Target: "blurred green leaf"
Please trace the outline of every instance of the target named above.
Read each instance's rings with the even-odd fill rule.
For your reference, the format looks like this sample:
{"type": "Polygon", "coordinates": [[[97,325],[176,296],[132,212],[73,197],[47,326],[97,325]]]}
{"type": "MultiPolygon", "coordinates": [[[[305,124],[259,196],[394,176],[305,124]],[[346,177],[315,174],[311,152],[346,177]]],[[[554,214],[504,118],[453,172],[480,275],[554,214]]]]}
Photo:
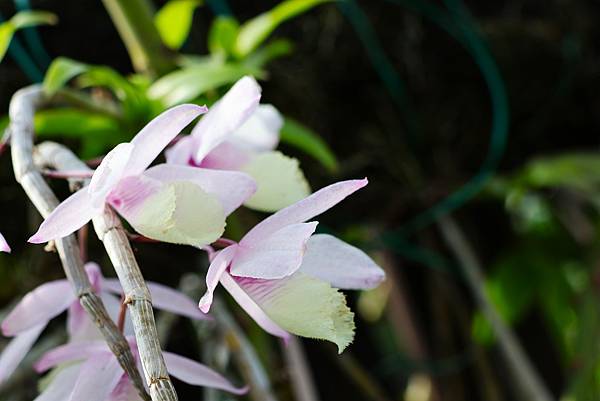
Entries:
{"type": "Polygon", "coordinates": [[[71,138],[79,140],[81,144],[80,156],[83,158],[89,158],[97,156],[101,154],[109,148],[121,142],[128,140],[128,136],[122,131],[118,121],[105,115],[67,108],[42,110],[36,113],[34,121],[36,134],[41,138],[71,138]]]}
{"type": "Polygon", "coordinates": [[[239,29],[239,24],[235,18],[223,16],[218,16],[214,21],[210,29],[208,36],[208,45],[209,51],[213,54],[222,54],[226,55],[231,54],[239,29]]]}
{"type": "Polygon", "coordinates": [[[251,53],[247,58],[243,60],[244,65],[252,68],[261,69],[268,63],[274,59],[293,53],[293,45],[288,39],[278,39],[271,42],[251,53]]]}
{"type": "Polygon", "coordinates": [[[283,126],[281,130],[281,142],[297,148],[308,154],[317,160],[331,172],[337,171],[338,167],[337,159],[326,143],[320,138],[318,134],[313,131],[309,128],[290,118],[285,118],[283,126]]]}
{"type": "Polygon", "coordinates": [[[208,63],[192,65],[166,75],[159,79],[149,88],[148,92],[149,98],[161,100],[165,107],[170,107],[184,102],[191,101],[210,90],[216,89],[222,86],[233,83],[245,75],[257,75],[258,71],[239,64],[221,64],[209,62],[208,63]]]}
{"type": "Polygon", "coordinates": [[[58,57],[52,62],[47,71],[44,79],[43,86],[45,93],[50,96],[54,94],[60,89],[65,86],[68,81],[88,70],[91,67],[86,64],[64,57],[58,57]]]}
{"type": "Polygon", "coordinates": [[[287,20],[307,11],[315,6],[331,0],[285,0],[269,11],[259,15],[243,24],[237,37],[234,50],[236,55],[241,58],[246,56],[254,50],[281,24],[287,20]]]}
{"type": "Polygon", "coordinates": [[[189,34],[193,19],[193,14],[196,8],[202,5],[202,0],[170,0],[156,13],[154,22],[164,44],[174,50],[180,49],[183,45],[189,34]]]}
{"type": "Polygon", "coordinates": [[[17,30],[38,25],[45,24],[53,25],[57,23],[57,18],[53,13],[42,11],[23,11],[16,14],[9,20],[1,24],[0,25],[0,61],[3,59],[14,35],[17,30]]]}
{"type": "Polygon", "coordinates": [[[542,158],[533,161],[529,163],[518,177],[522,181],[529,185],[536,187],[541,187],[562,186],[586,192],[600,190],[600,154],[595,154],[591,153],[587,154],[566,154],[558,156],[542,158]]]}

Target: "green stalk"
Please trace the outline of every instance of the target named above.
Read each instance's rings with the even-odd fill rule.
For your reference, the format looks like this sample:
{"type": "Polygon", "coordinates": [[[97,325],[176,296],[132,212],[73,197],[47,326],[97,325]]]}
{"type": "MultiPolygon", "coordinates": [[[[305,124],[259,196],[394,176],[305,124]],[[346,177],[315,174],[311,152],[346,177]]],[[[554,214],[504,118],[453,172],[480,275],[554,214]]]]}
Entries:
{"type": "Polygon", "coordinates": [[[153,9],[148,0],[102,0],[126,47],[132,61],[133,66],[136,71],[154,76],[160,76],[174,69],[175,66],[171,52],[163,44],[153,22],[153,9]]]}

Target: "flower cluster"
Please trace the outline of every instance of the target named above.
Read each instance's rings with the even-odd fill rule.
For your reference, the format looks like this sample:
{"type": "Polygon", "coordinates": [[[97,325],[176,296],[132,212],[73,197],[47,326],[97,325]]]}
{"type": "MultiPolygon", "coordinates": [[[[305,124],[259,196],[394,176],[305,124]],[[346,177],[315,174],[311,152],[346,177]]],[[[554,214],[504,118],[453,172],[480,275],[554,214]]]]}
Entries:
{"type": "MultiPolygon", "coordinates": [[[[93,174],[90,184],[63,201],[45,220],[29,242],[42,243],[68,236],[111,206],[139,233],[154,240],[194,246],[208,252],[210,264],[206,277],[207,290],[197,306],[184,296],[157,284],[148,283],[155,306],[196,319],[206,318],[219,282],[262,329],[286,340],[291,334],[332,341],[342,353],[354,337],[354,317],[339,289],[368,289],[377,286],[385,277],[384,272],[362,251],[330,235],[314,233],[319,222],[311,220],[368,184],[367,179],[338,182],[312,193],[297,160],[275,151],[284,119],[272,105],[260,104],[261,88],[253,78],[243,77],[211,109],[189,104],[173,107],[152,120],[130,142],[120,144],[107,154],[93,174]],[[222,238],[227,216],[242,205],[265,212],[275,212],[247,232],[238,243],[222,238]],[[181,131],[201,114],[205,114],[187,136],[178,137],[181,131]],[[166,162],[149,167],[165,148],[173,143],[165,152],[166,162]],[[227,247],[218,250],[215,243],[227,247]]],[[[98,401],[133,390],[111,352],[99,340],[65,280],[43,285],[26,296],[1,325],[4,335],[15,337],[0,358],[0,381],[11,373],[52,317],[68,309],[69,343],[47,354],[36,366],[41,371],[56,366],[59,372],[45,391],[56,393],[47,399],[62,399],[65,384],[77,395],[89,390],[91,373],[100,370],[107,376],[96,380],[104,386],[98,401]]],[[[165,352],[165,359],[170,372],[184,381],[240,392],[221,376],[194,362],[165,352]]],[[[121,291],[118,281],[102,278],[96,265],[87,265],[90,279],[112,313],[119,307],[113,294],[121,291]]],[[[4,239],[0,236],[0,250],[10,250],[4,239]]],[[[135,341],[130,341],[135,356],[135,341]]]]}

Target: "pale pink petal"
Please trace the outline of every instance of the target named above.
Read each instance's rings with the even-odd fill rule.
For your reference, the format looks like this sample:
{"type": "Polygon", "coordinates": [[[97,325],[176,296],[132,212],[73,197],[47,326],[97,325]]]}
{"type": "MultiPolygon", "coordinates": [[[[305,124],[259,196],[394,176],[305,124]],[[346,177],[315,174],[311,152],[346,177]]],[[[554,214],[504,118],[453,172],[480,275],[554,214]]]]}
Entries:
{"type": "Polygon", "coordinates": [[[275,107],[269,104],[261,104],[243,125],[242,125],[232,134],[231,141],[237,145],[246,149],[259,152],[273,150],[277,147],[279,140],[279,133],[283,125],[284,121],[282,116],[275,107]]]}
{"type": "Polygon", "coordinates": [[[299,271],[328,282],[334,287],[344,289],[370,289],[379,285],[385,278],[385,273],[368,255],[361,250],[327,234],[312,235],[307,244],[307,249],[299,271]]]}
{"type": "Polygon", "coordinates": [[[76,301],[76,297],[69,283],[65,280],[58,280],[43,284],[32,291],[26,294],[23,298],[4,320],[1,325],[4,336],[12,336],[37,325],[47,322],[54,317],[66,310],[72,302],[76,301]]]}
{"type": "Polygon", "coordinates": [[[105,401],[115,388],[119,382],[124,373],[116,357],[110,352],[95,355],[84,362],[80,369],[80,373],[70,396],[69,401],[105,401]]]}
{"type": "Polygon", "coordinates": [[[11,251],[11,249],[8,243],[2,234],[0,232],[0,252],[5,252],[10,253],[11,251]]]}
{"type": "Polygon", "coordinates": [[[287,225],[306,221],[322,213],[332,207],[357,190],[367,185],[368,181],[366,178],[362,180],[351,180],[339,182],[328,186],[297,202],[283,209],[268,217],[251,229],[240,242],[240,245],[252,245],[287,225]]]}
{"type": "Polygon", "coordinates": [[[239,245],[236,255],[232,263],[230,273],[235,276],[269,279],[279,279],[294,273],[301,265],[306,248],[306,244],[309,238],[314,232],[318,222],[290,224],[250,245],[239,245]]]}
{"type": "Polygon", "coordinates": [[[143,175],[166,183],[176,181],[189,181],[194,183],[201,187],[205,192],[217,196],[222,204],[225,214],[228,215],[236,209],[245,201],[253,195],[256,190],[256,185],[254,180],[248,175],[242,172],[213,170],[180,165],[161,164],[148,169],[143,175]]]}
{"type": "Polygon", "coordinates": [[[43,322],[22,332],[9,342],[0,355],[0,383],[7,379],[12,374],[29,351],[39,336],[46,326],[48,322],[43,322]]]}
{"type": "MultiPolygon", "coordinates": [[[[158,283],[152,282],[147,282],[148,289],[150,290],[153,306],[157,309],[166,311],[194,319],[210,319],[210,317],[198,310],[197,304],[192,299],[180,292],[158,283]]],[[[103,289],[118,294],[122,294],[122,287],[117,279],[105,279],[103,283],[103,289]]]]}
{"type": "Polygon", "coordinates": [[[223,286],[230,294],[234,299],[255,321],[261,328],[271,334],[282,338],[285,340],[289,339],[290,335],[287,331],[284,330],[271,320],[267,315],[245,291],[240,286],[233,277],[226,272],[221,275],[220,282],[223,286]]]}
{"type": "Polygon", "coordinates": [[[106,198],[109,193],[118,183],[125,173],[126,168],[130,159],[134,146],[130,143],[120,143],[105,156],[93,175],[87,190],[91,200],[92,206],[97,209],[103,209],[106,198]]]}
{"type": "Polygon", "coordinates": [[[190,135],[182,138],[173,145],[165,150],[165,156],[167,163],[172,164],[186,165],[190,164],[193,160],[193,156],[196,149],[198,145],[198,138],[194,137],[190,135]]]}
{"type": "Polygon", "coordinates": [[[64,401],[68,400],[74,386],[80,373],[81,366],[78,364],[74,364],[76,365],[68,366],[60,370],[52,380],[48,386],[34,401],[64,401]]]}
{"type": "Polygon", "coordinates": [[[100,266],[94,262],[87,262],[84,266],[86,273],[94,291],[97,292],[100,290],[100,286],[103,279],[100,266]]]}
{"type": "Polygon", "coordinates": [[[212,106],[210,110],[193,129],[192,134],[200,140],[194,156],[195,163],[200,163],[208,153],[229,136],[255,111],[260,99],[261,88],[253,78],[246,76],[237,81],[233,86],[223,97],[219,102],[212,106]]]}
{"type": "Polygon", "coordinates": [[[196,303],[192,299],[178,291],[172,289],[166,286],[157,283],[147,282],[147,286],[150,291],[152,299],[152,303],[155,308],[194,319],[205,320],[211,318],[200,311],[196,303]]]}
{"type": "Polygon", "coordinates": [[[123,375],[115,388],[106,401],[141,401],[136,388],[133,385],[131,381],[127,375],[123,375]]]}
{"type": "Polygon", "coordinates": [[[146,200],[152,195],[158,192],[163,188],[163,184],[159,181],[142,175],[126,177],[119,182],[117,186],[113,189],[107,199],[107,202],[121,214],[125,219],[129,220],[135,217],[146,200]]]}
{"type": "Polygon", "coordinates": [[[230,170],[240,170],[245,165],[250,162],[255,155],[250,151],[241,148],[230,141],[225,140],[207,154],[199,165],[201,167],[209,169],[230,170]]]}
{"type": "Polygon", "coordinates": [[[239,388],[230,383],[226,378],[208,367],[190,359],[168,352],[163,352],[163,354],[168,371],[171,375],[184,382],[191,385],[215,388],[227,391],[239,395],[244,394],[248,391],[248,387],[239,388]]]}
{"type": "Polygon", "coordinates": [[[70,339],[72,339],[77,336],[78,333],[82,332],[87,320],[89,320],[84,309],[78,302],[75,302],[70,305],[68,309],[67,320],[67,332],[70,339]]]}
{"type": "Polygon", "coordinates": [[[183,104],[167,110],[152,120],[130,141],[134,145],[134,149],[127,167],[126,175],[137,175],[144,171],[151,163],[178,134],[189,124],[196,118],[207,111],[206,107],[203,107],[191,104],[183,104]]]}
{"type": "Polygon", "coordinates": [[[71,234],[83,226],[93,218],[99,211],[93,207],[86,187],[73,194],[57,206],[47,218],[43,221],[38,230],[28,241],[31,243],[43,243],[48,241],[65,237],[71,234]]]}
{"type": "Polygon", "coordinates": [[[218,284],[221,277],[235,256],[237,245],[233,245],[224,249],[216,254],[209,267],[206,276],[206,285],[207,289],[205,293],[199,301],[199,307],[202,312],[208,313],[213,300],[213,294],[215,289],[218,284]]]}
{"type": "Polygon", "coordinates": [[[35,370],[39,373],[41,373],[61,363],[66,362],[88,359],[103,354],[111,354],[105,342],[101,341],[85,341],[80,342],[68,343],[67,344],[57,347],[45,353],[34,365],[35,370]]]}

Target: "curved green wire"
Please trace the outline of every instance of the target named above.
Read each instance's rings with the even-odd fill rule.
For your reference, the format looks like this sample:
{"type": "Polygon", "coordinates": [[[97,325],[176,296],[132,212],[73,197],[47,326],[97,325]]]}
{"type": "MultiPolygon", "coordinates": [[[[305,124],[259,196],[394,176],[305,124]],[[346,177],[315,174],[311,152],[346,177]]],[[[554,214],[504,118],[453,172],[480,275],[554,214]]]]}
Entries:
{"type": "MultiPolygon", "coordinates": [[[[8,50],[8,52],[26,75],[30,81],[37,83],[43,81],[43,74],[39,67],[35,63],[24,47],[15,35],[11,40],[8,50]]],[[[0,23],[5,21],[4,17],[0,13],[0,23]]]]}
{"type": "MultiPolygon", "coordinates": [[[[37,64],[45,71],[51,62],[51,58],[44,47],[38,31],[35,27],[25,28],[22,32],[23,32],[26,44],[30,49],[37,64]]],[[[13,0],[18,11],[27,11],[31,10],[30,0],[13,0]]]]}
{"type": "Polygon", "coordinates": [[[492,125],[490,137],[490,143],[486,157],[479,170],[466,184],[432,207],[414,217],[394,232],[397,235],[405,235],[425,227],[441,216],[449,213],[463,205],[477,194],[495,171],[505,150],[507,141],[509,122],[509,107],[504,84],[494,60],[481,37],[477,34],[464,8],[458,3],[449,4],[453,13],[449,19],[442,10],[432,4],[410,0],[387,0],[393,3],[406,5],[432,20],[462,43],[474,59],[482,74],[490,93],[492,109],[492,125]]]}

